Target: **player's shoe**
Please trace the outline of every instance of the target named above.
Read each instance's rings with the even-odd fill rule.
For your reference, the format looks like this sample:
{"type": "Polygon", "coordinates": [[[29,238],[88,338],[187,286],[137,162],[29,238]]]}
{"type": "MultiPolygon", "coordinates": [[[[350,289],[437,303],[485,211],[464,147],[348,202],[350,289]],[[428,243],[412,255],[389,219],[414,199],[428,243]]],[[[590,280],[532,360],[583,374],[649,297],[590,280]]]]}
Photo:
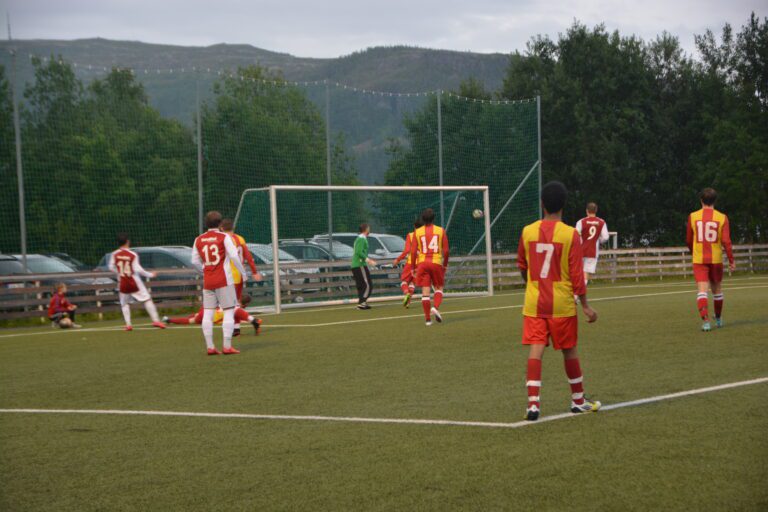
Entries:
{"type": "Polygon", "coordinates": [[[357,305],[357,308],[361,310],[368,310],[372,307],[365,302],[357,305]]]}
{"type": "Polygon", "coordinates": [[[255,331],[254,334],[259,336],[261,327],[262,321],[262,320],[258,318],[254,318],[254,319],[251,323],[253,326],[255,331]]]}
{"type": "Polygon", "coordinates": [[[539,407],[535,405],[532,405],[527,408],[524,419],[528,421],[537,421],[539,417],[540,413],[539,407]]]}
{"type": "Polygon", "coordinates": [[[219,355],[222,353],[215,348],[210,348],[208,349],[207,350],[207,354],[208,356],[219,355]]]}
{"type": "Polygon", "coordinates": [[[152,322],[152,326],[160,329],[164,329],[167,327],[165,323],[161,322],[152,322]]]}
{"type": "Polygon", "coordinates": [[[592,401],[585,399],[582,404],[577,404],[572,401],[571,403],[570,410],[573,413],[582,413],[597,412],[601,406],[601,402],[597,401],[592,401]]]}
{"type": "Polygon", "coordinates": [[[409,291],[404,297],[402,302],[403,306],[403,307],[408,308],[410,304],[412,295],[409,291]]]}
{"type": "Polygon", "coordinates": [[[431,319],[430,321],[426,321],[425,324],[428,327],[432,325],[431,319]]]}
{"type": "Polygon", "coordinates": [[[239,327],[238,327],[233,330],[233,337],[235,337],[240,336],[241,332],[239,327]]]}
{"type": "Polygon", "coordinates": [[[233,347],[229,347],[231,348],[224,348],[221,353],[225,355],[241,354],[239,353],[241,352],[237,349],[233,347]]]}
{"type": "Polygon", "coordinates": [[[717,318],[716,317],[715,322],[717,328],[721,328],[723,327],[723,323],[722,318],[717,318]]]}
{"type": "Polygon", "coordinates": [[[72,323],[71,326],[71,328],[75,329],[79,329],[82,328],[82,325],[74,323],[72,323]]]}
{"type": "Polygon", "coordinates": [[[133,327],[130,325],[126,325],[123,330],[127,332],[129,332],[133,331],[133,327]]]}
{"type": "Polygon", "coordinates": [[[711,331],[711,325],[709,321],[704,321],[701,327],[701,329],[703,332],[707,332],[711,331]]]}
{"type": "Polygon", "coordinates": [[[163,316],[161,319],[162,322],[166,324],[169,323],[169,317],[167,316],[163,316]]]}
{"type": "Polygon", "coordinates": [[[440,313],[436,307],[431,307],[430,313],[435,319],[438,323],[442,323],[442,317],[440,313]]]}

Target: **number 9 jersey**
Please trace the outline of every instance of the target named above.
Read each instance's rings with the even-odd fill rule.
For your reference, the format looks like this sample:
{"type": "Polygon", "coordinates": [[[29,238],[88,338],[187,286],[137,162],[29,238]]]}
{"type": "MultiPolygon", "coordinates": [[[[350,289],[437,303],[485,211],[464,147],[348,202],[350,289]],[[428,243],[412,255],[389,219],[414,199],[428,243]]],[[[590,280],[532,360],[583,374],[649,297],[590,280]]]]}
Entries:
{"type": "Polygon", "coordinates": [[[726,215],[712,208],[703,208],[690,214],[688,219],[686,241],[688,246],[692,253],[694,264],[723,264],[722,248],[725,248],[730,262],[733,262],[732,246],[728,219],[726,215]]]}
{"type": "Polygon", "coordinates": [[[527,272],[527,279],[523,315],[528,317],[551,318],[559,318],[576,316],[576,309],[574,295],[582,295],[586,293],[583,274],[581,241],[577,230],[559,221],[541,220],[524,227],[518,249],[518,266],[521,271],[527,272]]]}

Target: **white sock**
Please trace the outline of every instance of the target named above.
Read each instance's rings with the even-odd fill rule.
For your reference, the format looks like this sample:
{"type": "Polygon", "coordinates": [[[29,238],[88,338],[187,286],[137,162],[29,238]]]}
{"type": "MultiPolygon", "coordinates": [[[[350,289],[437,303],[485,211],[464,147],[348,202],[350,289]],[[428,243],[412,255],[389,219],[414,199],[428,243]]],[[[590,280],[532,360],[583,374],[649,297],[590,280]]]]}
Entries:
{"type": "Polygon", "coordinates": [[[125,323],[126,326],[131,326],[131,317],[130,306],[127,304],[123,305],[121,305],[121,308],[125,323]]]}
{"type": "Polygon", "coordinates": [[[160,321],[156,307],[151,299],[144,303],[146,311],[147,311],[151,318],[153,322],[158,322],[160,321]]]}
{"type": "Polygon", "coordinates": [[[213,319],[215,311],[214,309],[205,309],[202,321],[202,329],[206,344],[208,349],[214,349],[215,347],[213,340],[213,319]]]}
{"type": "Polygon", "coordinates": [[[247,321],[250,323],[252,323],[255,319],[256,318],[250,315],[247,317],[247,321]]]}
{"type": "Polygon", "coordinates": [[[223,310],[223,318],[222,322],[223,338],[224,338],[223,345],[225,349],[231,348],[232,344],[232,340],[233,332],[235,327],[234,316],[234,307],[229,309],[223,310]]]}

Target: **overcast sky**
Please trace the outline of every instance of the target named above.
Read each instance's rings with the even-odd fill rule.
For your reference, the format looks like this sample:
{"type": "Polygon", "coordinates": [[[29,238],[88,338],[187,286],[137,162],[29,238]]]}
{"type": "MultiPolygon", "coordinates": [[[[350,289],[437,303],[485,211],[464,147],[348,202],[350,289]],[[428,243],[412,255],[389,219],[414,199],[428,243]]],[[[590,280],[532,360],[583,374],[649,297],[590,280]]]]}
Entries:
{"type": "Polygon", "coordinates": [[[510,52],[525,49],[525,44],[534,34],[548,34],[554,38],[576,19],[591,26],[604,21],[609,30],[618,29],[623,34],[635,34],[649,40],[665,30],[679,37],[683,47],[690,51],[694,49],[693,36],[710,27],[718,33],[725,21],[741,27],[753,10],[760,16],[768,15],[767,0],[476,0],[381,0],[374,2],[361,0],[134,0],[0,0],[2,20],[7,10],[10,14],[14,39],[71,39],[95,37],[184,45],[204,46],[217,43],[244,43],[270,50],[310,57],[335,57],[371,46],[401,44],[480,52],[510,52]]]}

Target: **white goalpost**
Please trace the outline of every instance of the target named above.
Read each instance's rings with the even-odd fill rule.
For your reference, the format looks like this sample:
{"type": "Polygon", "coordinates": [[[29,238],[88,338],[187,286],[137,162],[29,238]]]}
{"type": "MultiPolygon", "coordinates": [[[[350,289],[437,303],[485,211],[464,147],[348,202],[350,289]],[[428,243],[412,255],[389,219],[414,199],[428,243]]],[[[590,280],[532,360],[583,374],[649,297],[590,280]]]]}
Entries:
{"type": "Polygon", "coordinates": [[[433,186],[273,185],[268,187],[247,189],[242,192],[235,219],[235,230],[246,239],[264,278],[260,284],[250,280],[246,289],[253,299],[252,306],[262,309],[271,306],[277,314],[284,308],[344,304],[357,301],[357,295],[349,268],[351,249],[359,224],[366,223],[372,227],[369,239],[370,255],[377,263],[371,268],[373,291],[370,302],[402,299],[400,274],[403,268],[393,266],[393,260],[402,252],[403,238],[413,230],[414,219],[426,208],[433,208],[437,215],[435,223],[445,228],[450,247],[450,258],[445,287],[446,295],[493,295],[493,273],[489,186],[433,186]]]}

